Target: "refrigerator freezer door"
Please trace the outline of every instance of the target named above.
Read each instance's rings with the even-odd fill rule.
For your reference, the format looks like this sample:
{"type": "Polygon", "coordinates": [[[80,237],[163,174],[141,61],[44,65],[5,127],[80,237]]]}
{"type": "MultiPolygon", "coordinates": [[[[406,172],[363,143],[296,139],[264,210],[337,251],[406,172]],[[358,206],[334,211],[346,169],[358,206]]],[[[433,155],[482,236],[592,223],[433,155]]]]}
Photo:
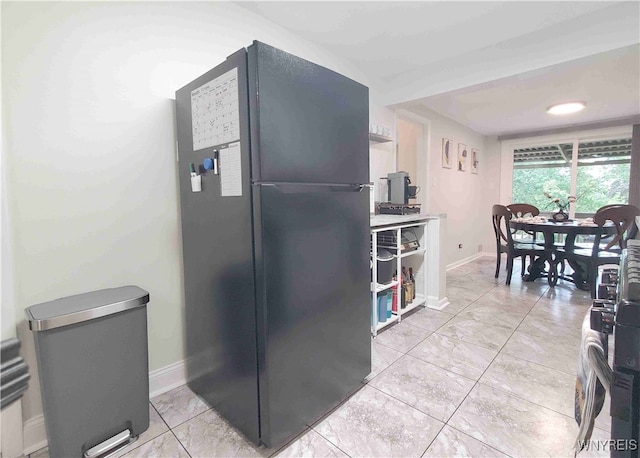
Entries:
{"type": "Polygon", "coordinates": [[[369,229],[368,192],[351,186],[320,186],[254,185],[256,244],[256,283],[258,309],[259,375],[261,414],[261,438],[266,445],[273,446],[301,431],[360,386],[363,379],[371,370],[370,317],[369,229]]]}
{"type": "Polygon", "coordinates": [[[249,49],[249,85],[251,109],[252,161],[252,181],[330,183],[369,183],[368,124],[369,120],[368,88],[337,73],[259,42],[255,42],[249,49]]]}

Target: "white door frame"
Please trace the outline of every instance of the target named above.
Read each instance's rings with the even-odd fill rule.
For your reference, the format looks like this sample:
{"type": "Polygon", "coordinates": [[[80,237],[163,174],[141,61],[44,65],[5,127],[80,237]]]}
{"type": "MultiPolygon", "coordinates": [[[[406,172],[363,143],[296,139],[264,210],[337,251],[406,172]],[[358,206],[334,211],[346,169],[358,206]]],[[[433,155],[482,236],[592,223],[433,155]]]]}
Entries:
{"type": "Polygon", "coordinates": [[[418,171],[417,181],[420,183],[421,188],[420,190],[422,206],[421,213],[428,213],[429,209],[429,188],[427,180],[430,171],[429,166],[431,130],[431,120],[404,109],[397,109],[394,113],[394,119],[396,136],[395,167],[397,172],[398,157],[397,159],[398,129],[398,118],[415,122],[423,126],[423,139],[421,151],[418,150],[416,167],[418,171]]]}

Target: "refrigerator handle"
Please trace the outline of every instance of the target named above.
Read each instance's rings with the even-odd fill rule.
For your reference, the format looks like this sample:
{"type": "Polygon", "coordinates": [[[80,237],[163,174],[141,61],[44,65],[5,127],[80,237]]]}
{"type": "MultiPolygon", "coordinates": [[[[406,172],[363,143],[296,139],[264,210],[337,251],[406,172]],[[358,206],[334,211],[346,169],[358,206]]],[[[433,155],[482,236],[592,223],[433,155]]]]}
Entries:
{"type": "Polygon", "coordinates": [[[360,192],[371,187],[369,184],[336,184],[324,183],[320,184],[314,183],[284,183],[262,182],[257,182],[253,185],[264,187],[272,187],[283,193],[307,193],[330,192],[360,192]]]}

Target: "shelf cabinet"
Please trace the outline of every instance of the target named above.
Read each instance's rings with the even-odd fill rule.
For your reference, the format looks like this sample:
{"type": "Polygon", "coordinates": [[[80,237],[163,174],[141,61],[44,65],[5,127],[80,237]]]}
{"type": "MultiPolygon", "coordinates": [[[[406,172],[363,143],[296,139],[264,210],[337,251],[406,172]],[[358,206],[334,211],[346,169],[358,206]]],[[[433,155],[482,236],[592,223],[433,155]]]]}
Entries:
{"type": "Polygon", "coordinates": [[[383,143],[392,142],[394,138],[374,133],[369,133],[369,141],[373,143],[383,143]]]}
{"type": "Polygon", "coordinates": [[[372,277],[371,298],[371,330],[374,338],[381,329],[391,324],[402,320],[402,316],[418,307],[425,306],[427,294],[427,261],[426,257],[427,249],[426,231],[427,221],[417,221],[412,223],[402,224],[395,226],[376,227],[371,230],[372,277]],[[383,320],[379,317],[378,296],[383,292],[401,294],[399,278],[403,267],[408,271],[410,267],[413,271],[415,286],[415,298],[402,309],[399,296],[396,309],[391,316],[383,320]],[[387,284],[377,284],[378,275],[377,256],[378,247],[389,250],[394,256],[393,262],[397,280],[387,284]],[[402,239],[403,231],[410,231],[414,233],[419,244],[416,250],[403,250],[402,239]],[[386,241],[391,239],[395,242],[395,246],[385,243],[383,247],[378,242],[379,234],[386,241]]]}

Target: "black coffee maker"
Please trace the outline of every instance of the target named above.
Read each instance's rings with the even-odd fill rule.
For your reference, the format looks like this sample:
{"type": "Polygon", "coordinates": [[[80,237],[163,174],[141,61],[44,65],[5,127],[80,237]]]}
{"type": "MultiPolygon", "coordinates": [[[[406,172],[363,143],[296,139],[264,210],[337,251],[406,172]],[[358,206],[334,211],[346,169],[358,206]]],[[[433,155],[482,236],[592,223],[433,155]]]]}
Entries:
{"type": "Polygon", "coordinates": [[[418,191],[419,191],[419,187],[410,185],[411,181],[407,172],[401,171],[394,173],[390,173],[387,175],[388,187],[388,202],[400,204],[408,204],[410,199],[415,199],[418,191]]]}

